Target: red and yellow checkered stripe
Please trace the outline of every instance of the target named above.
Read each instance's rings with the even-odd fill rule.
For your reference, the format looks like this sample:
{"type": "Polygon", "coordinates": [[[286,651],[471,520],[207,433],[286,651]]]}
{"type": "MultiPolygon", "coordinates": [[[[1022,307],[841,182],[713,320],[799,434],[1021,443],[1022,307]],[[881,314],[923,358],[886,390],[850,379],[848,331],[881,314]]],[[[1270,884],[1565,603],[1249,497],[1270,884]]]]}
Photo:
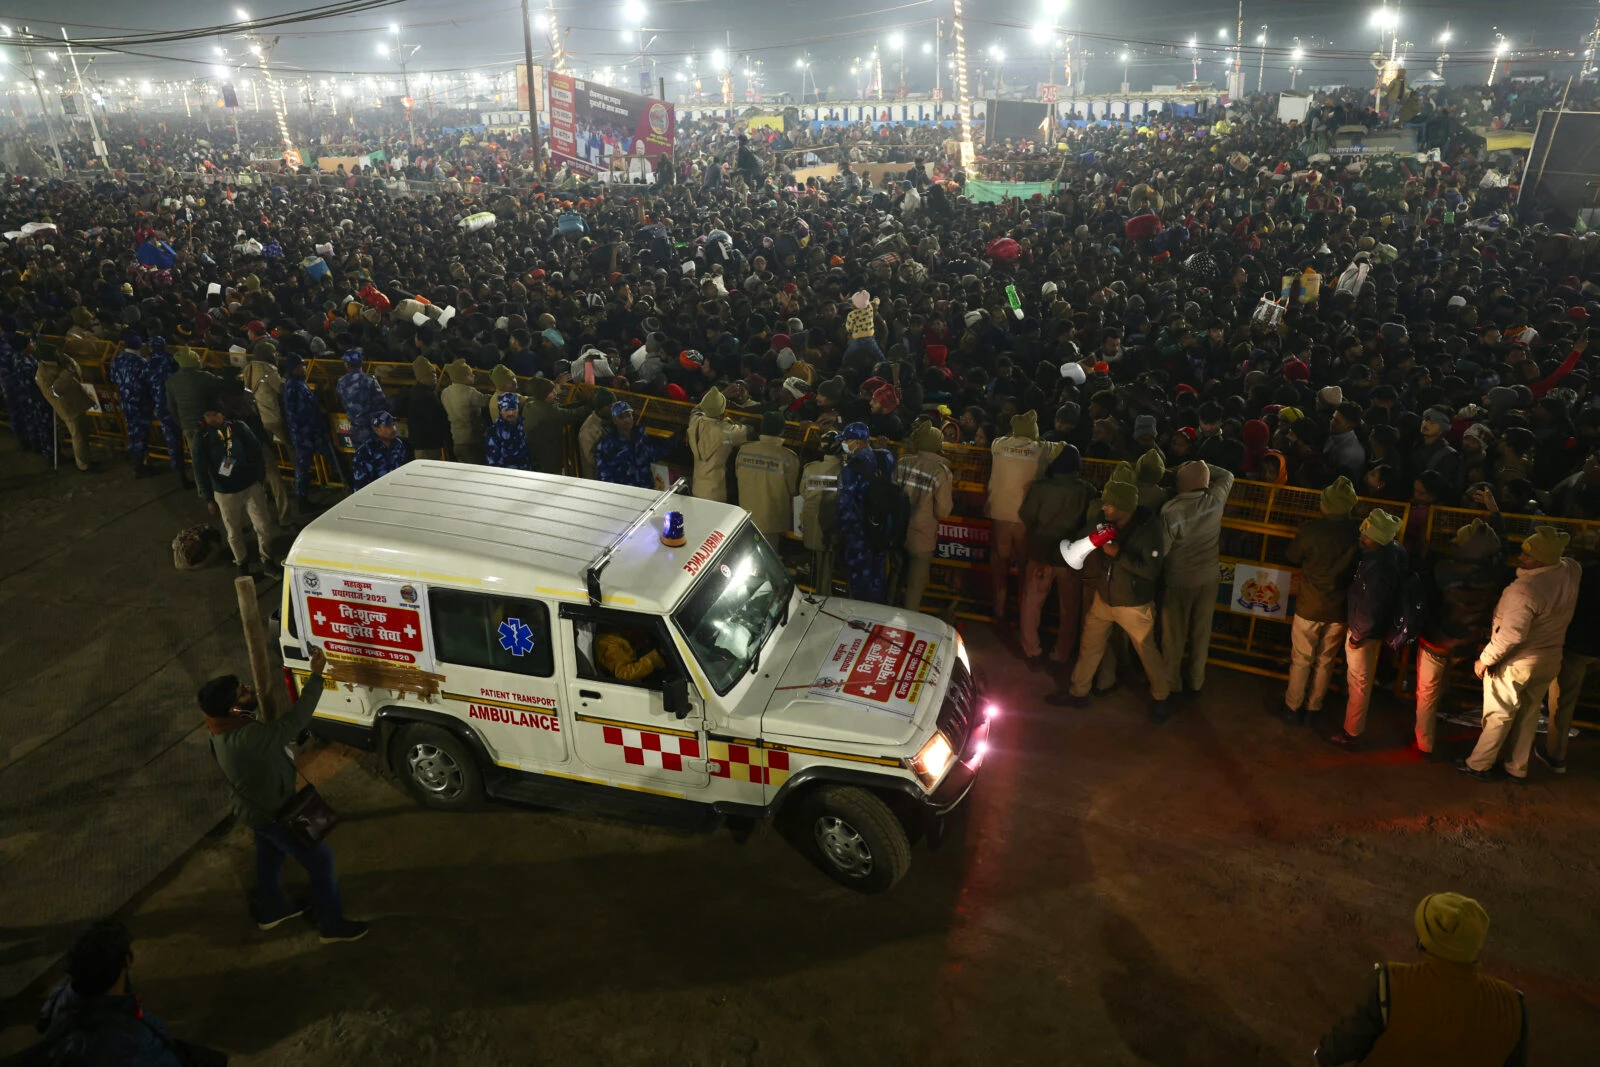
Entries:
{"type": "Polygon", "coordinates": [[[787,752],[728,742],[710,741],[707,746],[711,775],[741,782],[777,786],[788,779],[790,771],[790,756],[787,752]]]}

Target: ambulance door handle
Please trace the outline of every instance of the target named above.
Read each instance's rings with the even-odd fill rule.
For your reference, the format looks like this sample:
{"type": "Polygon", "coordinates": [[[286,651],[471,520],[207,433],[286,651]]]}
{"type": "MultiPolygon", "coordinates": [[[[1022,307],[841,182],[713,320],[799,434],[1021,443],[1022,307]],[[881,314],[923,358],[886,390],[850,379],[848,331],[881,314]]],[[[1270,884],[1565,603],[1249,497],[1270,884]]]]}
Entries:
{"type": "Polygon", "coordinates": [[[580,697],[598,700],[603,698],[600,692],[590,690],[580,689],[579,693],[580,697]]]}

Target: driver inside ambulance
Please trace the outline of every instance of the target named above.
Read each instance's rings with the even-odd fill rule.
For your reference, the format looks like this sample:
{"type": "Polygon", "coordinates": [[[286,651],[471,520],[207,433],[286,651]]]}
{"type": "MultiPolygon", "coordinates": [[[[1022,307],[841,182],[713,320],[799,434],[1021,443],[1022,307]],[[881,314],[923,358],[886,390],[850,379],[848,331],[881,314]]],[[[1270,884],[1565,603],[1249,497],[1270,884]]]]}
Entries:
{"type": "Polygon", "coordinates": [[[624,631],[600,630],[595,639],[595,658],[602,670],[619,681],[632,682],[645,682],[665,666],[664,658],[645,631],[636,629],[624,631]]]}

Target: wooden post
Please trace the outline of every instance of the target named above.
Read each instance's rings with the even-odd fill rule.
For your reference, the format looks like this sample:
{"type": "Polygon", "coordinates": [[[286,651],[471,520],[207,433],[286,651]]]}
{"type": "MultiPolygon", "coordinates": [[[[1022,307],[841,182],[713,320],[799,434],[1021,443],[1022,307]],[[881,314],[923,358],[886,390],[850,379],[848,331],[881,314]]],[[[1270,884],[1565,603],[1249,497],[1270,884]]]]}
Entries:
{"type": "Polygon", "coordinates": [[[278,717],[277,689],[272,677],[269,644],[261,617],[255,582],[250,576],[241,576],[235,579],[235,586],[247,653],[249,657],[252,682],[258,696],[260,717],[266,722],[278,717]]]}

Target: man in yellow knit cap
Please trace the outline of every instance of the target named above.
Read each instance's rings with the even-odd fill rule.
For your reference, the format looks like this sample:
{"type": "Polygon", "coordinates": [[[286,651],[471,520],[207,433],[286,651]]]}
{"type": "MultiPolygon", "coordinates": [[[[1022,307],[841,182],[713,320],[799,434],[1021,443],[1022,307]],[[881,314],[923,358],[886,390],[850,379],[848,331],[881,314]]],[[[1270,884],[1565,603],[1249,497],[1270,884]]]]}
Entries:
{"type": "Polygon", "coordinates": [[[1314,1056],[1320,1067],[1359,1063],[1364,1067],[1498,1067],[1527,1064],[1528,1021],[1521,993],[1504,981],[1481,974],[1476,963],[1490,923],[1487,913],[1477,901],[1453,892],[1428,894],[1414,910],[1414,926],[1421,957],[1416,963],[1376,963],[1370,976],[1365,997],[1354,1012],[1336,1024],[1321,1040],[1314,1056]]]}

